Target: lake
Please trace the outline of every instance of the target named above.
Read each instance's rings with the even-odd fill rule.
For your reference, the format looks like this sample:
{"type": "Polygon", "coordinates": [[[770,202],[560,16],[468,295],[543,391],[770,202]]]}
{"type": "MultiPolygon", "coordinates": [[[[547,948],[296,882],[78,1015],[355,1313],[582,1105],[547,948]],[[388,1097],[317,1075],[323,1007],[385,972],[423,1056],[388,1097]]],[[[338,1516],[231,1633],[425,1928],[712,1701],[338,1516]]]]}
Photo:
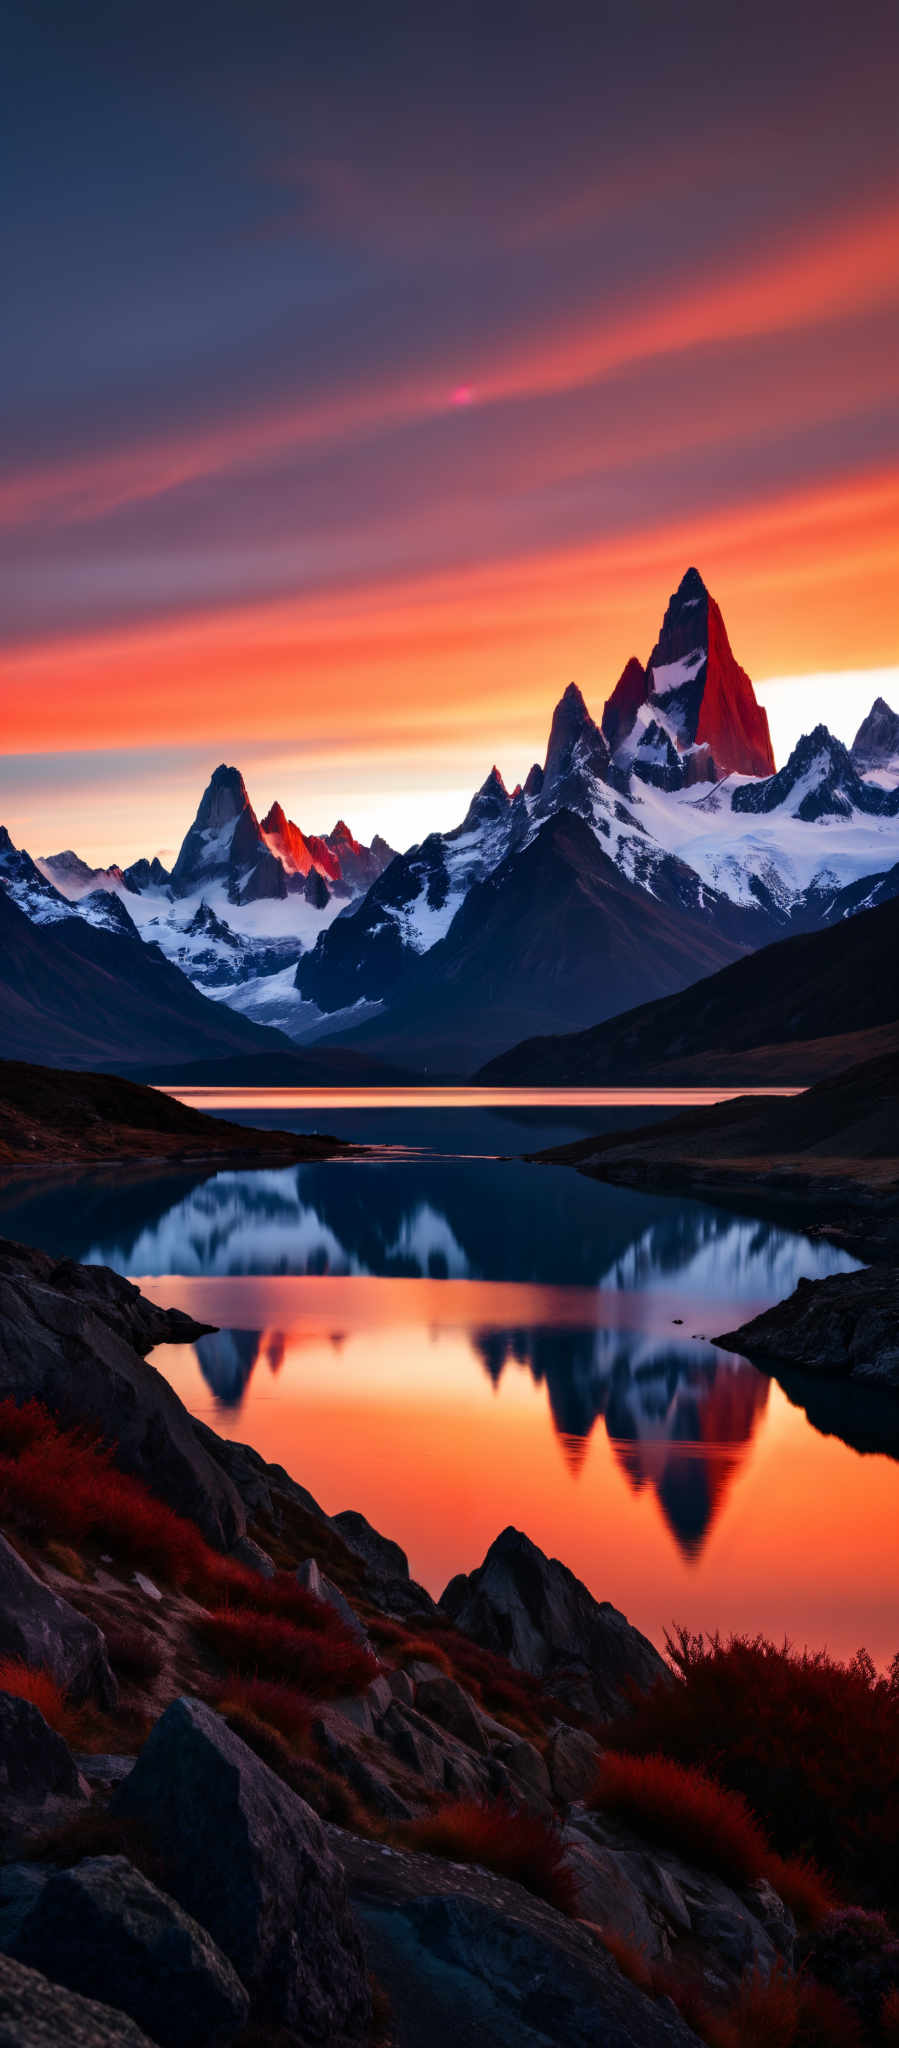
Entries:
{"type": "Polygon", "coordinates": [[[884,1663],[899,1645],[899,1399],[812,1380],[777,1383],[711,1340],[793,1289],[798,1279],[853,1269],[854,1260],[796,1228],[789,1216],[604,1186],[566,1168],[524,1163],[521,1154],[604,1128],[624,1129],[723,1091],[267,1091],[192,1090],[189,1099],[249,1123],[331,1131],[376,1148],[368,1158],[256,1171],[105,1170],[9,1176],[0,1188],[0,1230],[58,1253],[110,1265],[138,1280],[150,1296],[219,1326],[195,1345],[160,1348],[153,1358],[194,1413],[285,1465],[331,1512],[354,1506],[406,1548],[413,1573],[437,1596],[455,1571],[473,1568],[501,1528],[514,1522],[661,1643],[667,1625],[759,1631],[847,1654],[863,1643],[884,1663]]]}

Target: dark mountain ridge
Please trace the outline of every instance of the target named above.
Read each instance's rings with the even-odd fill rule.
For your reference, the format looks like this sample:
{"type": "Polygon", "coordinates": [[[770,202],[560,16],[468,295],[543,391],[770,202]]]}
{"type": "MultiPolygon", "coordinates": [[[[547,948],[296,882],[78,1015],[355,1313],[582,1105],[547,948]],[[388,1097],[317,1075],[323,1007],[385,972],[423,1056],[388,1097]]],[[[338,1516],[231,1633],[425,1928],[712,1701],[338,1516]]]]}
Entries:
{"type": "Polygon", "coordinates": [[[660,1001],[646,1003],[583,1032],[525,1041],[485,1066],[477,1078],[486,1084],[600,1085],[604,1083],[751,1080],[805,1083],[811,1073],[837,1070],[867,1048],[858,1043],[864,1034],[885,1032],[899,1041],[899,900],[895,897],[822,930],[779,940],[660,1001]]]}

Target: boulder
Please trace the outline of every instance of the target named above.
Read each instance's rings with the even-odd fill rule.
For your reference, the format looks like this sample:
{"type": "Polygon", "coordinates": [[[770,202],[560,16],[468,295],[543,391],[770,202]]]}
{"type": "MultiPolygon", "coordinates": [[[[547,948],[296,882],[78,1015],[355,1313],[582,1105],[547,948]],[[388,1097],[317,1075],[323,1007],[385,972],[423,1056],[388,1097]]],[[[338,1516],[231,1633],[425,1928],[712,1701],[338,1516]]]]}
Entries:
{"type": "Polygon", "coordinates": [[[315,1558],[309,1558],[296,1568],[296,1576],[298,1583],[324,1604],[330,1606],[347,1629],[365,1648],[370,1649],[371,1645],[367,1631],[343,1593],[332,1580],[322,1573],[315,1558]]]}
{"type": "Polygon", "coordinates": [[[144,1353],[158,1343],[189,1340],[205,1328],[176,1311],[164,1311],[144,1299],[137,1288],[107,1268],[54,1261],[43,1253],[0,1239],[0,1398],[39,1399],[65,1422],[95,1425],[112,1445],[122,1469],[140,1477],[173,1509],[195,1521],[212,1544],[228,1549],[245,1531],[246,1516],[242,1501],[225,1473],[201,1446],[189,1414],[168,1382],[147,1362],[144,1353]]]}
{"type": "Polygon", "coordinates": [[[527,1905],[504,1907],[488,1896],[429,1895],[360,1900],[374,1969],[391,1997],[397,2048],[478,2048],[604,2048],[697,2048],[696,2037],[670,2005],[657,2004],[630,1985],[594,1938],[554,1914],[527,1905]]]}
{"type": "Polygon", "coordinates": [[[106,2048],[154,2048],[147,2035],[123,2013],[73,1993],[7,1956],[0,1955],[0,2048],[106,2048]]]}
{"type": "Polygon", "coordinates": [[[36,1706],[30,1702],[7,1693],[0,1693],[0,1816],[11,1806],[41,1808],[48,1799],[66,1798],[80,1800],[87,1795],[75,1761],[62,1736],[48,1724],[36,1706]]]}
{"type": "Polygon", "coordinates": [[[502,1763],[515,1781],[523,1790],[530,1801],[541,1806],[550,1806],[552,1802],[552,1788],[549,1773],[544,1759],[534,1744],[524,1738],[512,1735],[506,1743],[497,1745],[493,1752],[496,1759],[502,1763]]]}
{"type": "Polygon", "coordinates": [[[4,1536],[0,1535],[0,1656],[20,1659],[32,1667],[43,1667],[76,1703],[91,1698],[107,1709],[115,1705],[119,1690],[107,1657],[105,1641],[99,1628],[39,1579],[4,1536]]]}
{"type": "Polygon", "coordinates": [[[644,1954],[649,1961],[660,1960],[667,1952],[659,1928],[651,1917],[647,1902],[640,1889],[628,1876],[620,1860],[613,1852],[588,1841],[584,1835],[570,1829],[565,1831],[566,1860],[576,1883],[579,1915],[599,1927],[619,1935],[644,1954]]]}
{"type": "Polygon", "coordinates": [[[163,2048],[192,2048],[199,2041],[207,2048],[225,2048],[249,2017],[249,1997],[235,1971],[206,1930],[120,1856],[100,1856],[48,1875],[21,1921],[12,1948],[17,1959],[48,1974],[56,1983],[125,2012],[163,2048]]]}
{"type": "Polygon", "coordinates": [[[555,1798],[559,1803],[567,1805],[585,1798],[591,1789],[596,1776],[599,1754],[598,1744],[588,1731],[560,1723],[552,1730],[547,1744],[546,1759],[555,1798]]]}
{"type": "Polygon", "coordinates": [[[550,1559],[522,1533],[509,1526],[492,1544],[482,1565],[471,1574],[455,1577],[439,1602],[454,1624],[483,1646],[507,1657],[512,1664],[540,1678],[550,1691],[585,1712],[601,1717],[614,1713],[626,1699],[631,1687],[643,1690],[670,1674],[655,1647],[608,1602],[597,1602],[575,1575],[557,1559],[550,1559]]]}
{"type": "Polygon", "coordinates": [[[489,1748],[482,1717],[470,1694],[454,1680],[441,1674],[421,1680],[416,1688],[415,1701],[418,1711],[428,1719],[436,1722],[449,1733],[480,1755],[487,1755],[489,1748]]]}
{"type": "Polygon", "coordinates": [[[271,1578],[275,1576],[276,1568],[271,1556],[252,1538],[245,1533],[234,1546],[231,1553],[233,1559],[264,1578],[271,1578]]]}
{"type": "Polygon", "coordinates": [[[369,2016],[369,1994],[361,1940],[349,1909],[343,1877],[314,1812],[230,1730],[221,1717],[197,1700],[182,1698],[172,1703],[153,1729],[131,1773],[112,1797],[111,1811],[141,1822],[164,1862],[169,1889],[185,1911],[200,1919],[237,1970],[259,2014],[293,2029],[303,2044],[363,2040],[369,2016]]]}
{"type": "Polygon", "coordinates": [[[337,1530],[350,1550],[364,1561],[368,1583],[380,1606],[386,1611],[400,1615],[435,1612],[435,1604],[426,1589],[411,1579],[407,1557],[401,1546],[375,1529],[359,1511],[344,1510],[331,1517],[332,1526],[337,1530]]]}

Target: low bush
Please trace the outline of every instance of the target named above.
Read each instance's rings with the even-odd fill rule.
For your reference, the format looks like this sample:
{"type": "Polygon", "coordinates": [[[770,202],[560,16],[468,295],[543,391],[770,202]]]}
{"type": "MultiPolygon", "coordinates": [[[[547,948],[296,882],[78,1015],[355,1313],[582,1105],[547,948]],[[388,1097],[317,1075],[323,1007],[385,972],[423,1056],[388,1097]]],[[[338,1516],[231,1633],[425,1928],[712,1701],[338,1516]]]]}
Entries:
{"type": "Polygon", "coordinates": [[[849,1908],[832,1913],[823,1923],[808,1946],[806,1957],[807,1968],[814,1978],[844,1999],[861,2017],[870,2030],[875,2029],[887,1995],[895,1991],[899,1995],[899,1938],[882,1913],[849,1908]]]}
{"type": "Polygon", "coordinates": [[[51,1415],[33,1402],[18,1408],[9,1400],[0,1403],[0,1486],[5,1518],[39,1540],[58,1539],[77,1544],[90,1539],[107,1547],[118,1558],[157,1574],[172,1584],[203,1583],[215,1556],[196,1527],[157,1499],[141,1481],[116,1469],[111,1449],[81,1430],[62,1430],[51,1415]]]}
{"type": "Polygon", "coordinates": [[[331,1611],[328,1625],[302,1629],[283,1617],[230,1606],[196,1618],[194,1632],[231,1670],[245,1677],[283,1681],[307,1693],[312,1699],[321,1700],[361,1691],[377,1673],[378,1663],[331,1611]]]}
{"type": "Polygon", "coordinates": [[[779,1894],[799,1925],[804,1928],[816,1929],[839,1904],[832,1883],[810,1862],[800,1856],[785,1858],[769,1850],[766,1861],[764,1874],[779,1894]]]}
{"type": "Polygon", "coordinates": [[[102,1626],[110,1662],[117,1677],[135,1683],[149,1683],[158,1676],[163,1667],[164,1653],[159,1640],[146,1629],[122,1619],[103,1619],[102,1626]]]}
{"type": "Polygon", "coordinates": [[[899,1863],[894,1850],[899,1831],[899,1659],[885,1676],[879,1674],[864,1651],[845,1663],[820,1653],[798,1652],[760,1637],[707,1638],[680,1630],[668,1643],[677,1682],[663,1681],[631,1706],[607,1732],[614,1749],[640,1755],[658,1751],[683,1766],[705,1768],[720,1784],[742,1795],[763,1825],[774,1848],[783,1856],[808,1856],[832,1878],[840,1892],[866,1902],[899,1905],[899,1863]]]}
{"type": "Polygon", "coordinates": [[[700,1770],[687,1770],[658,1754],[638,1757],[607,1752],[602,1756],[591,1805],[617,1814],[659,1845],[671,1847],[684,1857],[736,1884],[751,1883],[764,1873],[768,1842],[743,1798],[722,1788],[700,1770]]]}
{"type": "Polygon", "coordinates": [[[464,1800],[446,1805],[409,1823],[402,1831],[402,1839],[410,1847],[455,1861],[480,1865],[519,1884],[568,1915],[577,1913],[577,1890],[573,1874],[565,1860],[565,1848],[559,1830],[534,1813],[515,1810],[503,1804],[486,1805],[464,1800]]]}
{"type": "Polygon", "coordinates": [[[883,2048],[899,2048],[899,1989],[894,1989],[888,1993],[881,2007],[879,2019],[879,2028],[883,2048]]]}
{"type": "Polygon", "coordinates": [[[309,1698],[289,1685],[259,1678],[232,1677],[226,1683],[217,1700],[218,1711],[228,1719],[236,1712],[248,1712],[275,1729],[293,1747],[302,1748],[309,1738],[314,1712],[313,1704],[309,1698]]]}
{"type": "Polygon", "coordinates": [[[74,1717],[68,1707],[65,1694],[48,1670],[41,1667],[30,1667],[21,1659],[7,1658],[0,1661],[0,1691],[28,1701],[36,1707],[51,1727],[68,1738],[74,1717]]]}

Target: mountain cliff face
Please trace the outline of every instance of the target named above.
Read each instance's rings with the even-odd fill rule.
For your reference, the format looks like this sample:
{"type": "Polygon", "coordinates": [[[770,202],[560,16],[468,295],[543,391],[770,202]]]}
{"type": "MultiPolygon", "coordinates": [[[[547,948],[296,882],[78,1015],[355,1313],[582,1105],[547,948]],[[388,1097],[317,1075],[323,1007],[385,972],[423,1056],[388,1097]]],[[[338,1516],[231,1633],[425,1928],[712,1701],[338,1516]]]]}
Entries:
{"type": "Polygon", "coordinates": [[[857,732],[850,751],[852,760],[861,775],[882,770],[899,774],[899,714],[893,711],[882,697],[878,697],[857,732]]]}
{"type": "Polygon", "coordinates": [[[690,567],[669,601],[658,639],[644,671],[634,657],[630,659],[603,712],[603,731],[614,753],[638,775],[649,769],[646,779],[668,789],[697,781],[716,781],[732,773],[766,777],[776,772],[766,713],[757,703],[750,678],[735,660],[719,606],[710,595],[697,569],[690,567]],[[691,757],[679,771],[678,756],[691,757]]]}

